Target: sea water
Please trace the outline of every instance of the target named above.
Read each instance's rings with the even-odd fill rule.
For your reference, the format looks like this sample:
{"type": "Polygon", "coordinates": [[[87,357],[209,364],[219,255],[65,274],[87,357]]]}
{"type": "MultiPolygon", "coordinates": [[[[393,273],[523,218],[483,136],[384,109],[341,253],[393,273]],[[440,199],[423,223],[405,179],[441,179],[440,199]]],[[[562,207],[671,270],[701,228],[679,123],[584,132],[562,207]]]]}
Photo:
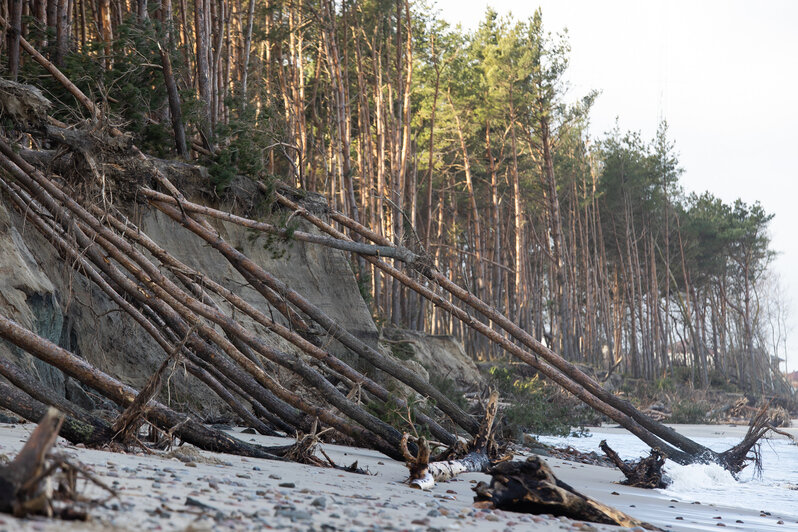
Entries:
{"type": "MultiPolygon", "coordinates": [[[[761,440],[760,447],[762,467],[760,472],[751,464],[735,477],[717,464],[695,464],[683,466],[667,460],[663,470],[672,483],[666,488],[659,491],[671,498],[687,502],[697,502],[761,511],[777,508],[781,516],[798,518],[798,445],[783,437],[761,440]]],[[[647,445],[628,432],[598,427],[592,428],[585,435],[564,437],[542,436],[537,437],[543,443],[558,447],[570,446],[582,452],[594,451],[603,456],[598,444],[603,440],[624,459],[638,459],[648,455],[650,451],[647,445]]],[[[712,436],[690,437],[695,441],[715,451],[724,451],[738,443],[742,437],[732,437],[719,431],[723,435],[712,436]]],[[[704,426],[702,433],[712,432],[713,426],[704,426]]],[[[675,429],[680,430],[678,424],[675,429]]]]}

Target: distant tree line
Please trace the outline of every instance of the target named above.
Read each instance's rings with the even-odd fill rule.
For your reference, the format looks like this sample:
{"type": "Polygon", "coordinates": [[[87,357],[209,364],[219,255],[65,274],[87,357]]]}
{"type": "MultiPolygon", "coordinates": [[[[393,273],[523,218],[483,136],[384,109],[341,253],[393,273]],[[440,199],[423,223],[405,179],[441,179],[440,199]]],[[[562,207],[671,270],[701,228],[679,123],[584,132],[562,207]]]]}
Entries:
{"type": "MultiPolygon", "coordinates": [[[[784,345],[783,303],[767,267],[772,259],[767,226],[772,217],[757,203],[725,203],[710,194],[686,195],[678,182],[682,171],[664,122],[653,140],[615,130],[598,140],[589,138],[586,129],[595,92],[570,102],[565,81],[569,50],[565,37],[545,31],[540,10],[523,22],[488,11],[476,32],[449,27],[427,3],[404,0],[335,1],[323,0],[158,0],[7,0],[3,3],[5,76],[45,84],[63,115],[80,113],[71,98],[19,54],[19,35],[43,52],[102,106],[108,119],[134,133],[140,145],[156,154],[199,160],[209,166],[213,186],[222,191],[239,172],[269,183],[277,178],[326,195],[332,205],[376,231],[415,250],[426,250],[440,269],[570,359],[652,380],[687,370],[696,385],[730,382],[754,393],[768,393],[781,383],[777,356],[784,345]]],[[[502,355],[484,339],[361,261],[352,265],[378,320],[388,324],[460,336],[472,357],[488,360],[502,355]]]]}

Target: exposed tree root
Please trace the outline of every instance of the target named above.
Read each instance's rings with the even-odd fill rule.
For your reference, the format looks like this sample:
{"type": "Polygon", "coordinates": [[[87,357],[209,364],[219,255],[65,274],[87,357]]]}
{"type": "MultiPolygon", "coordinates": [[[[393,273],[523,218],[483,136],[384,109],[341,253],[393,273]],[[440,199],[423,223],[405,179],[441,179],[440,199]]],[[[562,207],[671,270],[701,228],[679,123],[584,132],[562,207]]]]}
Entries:
{"type": "Polygon", "coordinates": [[[668,485],[663,478],[663,474],[662,469],[665,462],[665,454],[658,448],[652,449],[649,456],[633,462],[629,462],[622,460],[616,452],[607,445],[606,440],[602,440],[599,447],[620,470],[625,475],[626,479],[620,483],[627,485],[637,487],[650,489],[659,488],[664,488],[668,485]]]}
{"type": "Polygon", "coordinates": [[[456,445],[450,448],[447,454],[449,459],[430,462],[430,446],[424,437],[418,438],[418,453],[414,457],[407,447],[409,435],[405,433],[402,439],[401,449],[409,471],[408,484],[414,488],[428,490],[434,487],[435,483],[449,480],[460,474],[468,472],[483,472],[492,464],[499,460],[499,448],[493,438],[493,432],[494,424],[498,410],[498,393],[494,391],[491,395],[487,403],[485,416],[476,437],[469,445],[456,445]]]}
{"type": "Polygon", "coordinates": [[[490,484],[481,481],[474,489],[476,494],[475,500],[488,504],[493,508],[515,512],[537,514],[550,514],[578,520],[629,527],[642,527],[649,530],[660,530],[652,525],[638,520],[622,512],[583,495],[555,477],[548,465],[540,457],[532,456],[525,461],[504,462],[490,467],[487,471],[492,477],[490,484]]]}
{"type": "Polygon", "coordinates": [[[761,469],[761,461],[757,446],[759,441],[771,430],[769,405],[764,405],[753,417],[750,423],[746,435],[741,442],[724,452],[719,454],[718,458],[718,462],[735,475],[747,466],[749,462],[753,462],[756,468],[761,469]],[[753,457],[748,453],[753,452],[753,457]]]}

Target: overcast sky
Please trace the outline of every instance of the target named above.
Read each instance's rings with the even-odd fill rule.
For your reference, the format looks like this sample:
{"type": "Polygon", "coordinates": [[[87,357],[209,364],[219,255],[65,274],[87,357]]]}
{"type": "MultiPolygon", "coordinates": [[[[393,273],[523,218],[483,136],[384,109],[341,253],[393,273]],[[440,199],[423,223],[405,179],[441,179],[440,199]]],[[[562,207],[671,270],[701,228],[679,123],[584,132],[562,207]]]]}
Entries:
{"type": "Polygon", "coordinates": [[[591,113],[591,133],[597,136],[613,128],[617,116],[621,129],[641,131],[646,139],[653,137],[661,117],[668,121],[684,173],[681,184],[689,191],[709,191],[726,201],[758,201],[775,217],[771,225],[772,247],[780,254],[773,265],[791,307],[788,370],[798,370],[798,149],[798,1],[606,0],[552,0],[548,1],[498,0],[488,2],[437,0],[443,19],[473,30],[481,20],[488,4],[501,14],[511,13],[518,19],[527,19],[540,5],[546,29],[555,33],[567,27],[571,50],[568,78],[573,100],[593,89],[602,91],[591,113]]]}

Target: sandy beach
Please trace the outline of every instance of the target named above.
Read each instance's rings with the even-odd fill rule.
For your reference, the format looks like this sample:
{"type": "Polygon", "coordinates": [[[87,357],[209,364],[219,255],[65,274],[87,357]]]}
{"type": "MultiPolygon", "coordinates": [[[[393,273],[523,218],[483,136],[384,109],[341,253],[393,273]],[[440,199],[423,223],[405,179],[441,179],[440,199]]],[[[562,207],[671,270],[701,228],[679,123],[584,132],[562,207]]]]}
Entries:
{"type": "MultiPolygon", "coordinates": [[[[474,509],[472,487],[478,480],[488,480],[487,475],[469,473],[426,492],[410,489],[404,482],[406,475],[405,465],[368,450],[324,444],[324,449],[337,464],[348,465],[355,461],[372,474],[362,475],[292,463],[270,461],[201,452],[187,445],[170,454],[126,454],[78,448],[60,440],[56,448],[88,466],[93,473],[119,490],[119,497],[93,509],[90,523],[30,519],[22,520],[0,515],[0,530],[248,530],[271,529],[302,530],[475,530],[494,531],[517,530],[621,530],[617,527],[589,524],[559,518],[474,509]]],[[[587,495],[667,530],[717,530],[720,526],[735,530],[788,530],[798,528],[798,523],[779,517],[778,508],[763,509],[771,514],[675,501],[658,492],[614,484],[623,477],[614,469],[547,458],[558,477],[587,495]]],[[[0,452],[11,457],[20,449],[34,425],[0,425],[0,452]]],[[[291,440],[238,433],[239,438],[271,445],[291,440]]],[[[98,498],[103,495],[99,489],[88,485],[84,493],[98,498]]],[[[717,427],[737,433],[737,428],[717,427]]]]}

